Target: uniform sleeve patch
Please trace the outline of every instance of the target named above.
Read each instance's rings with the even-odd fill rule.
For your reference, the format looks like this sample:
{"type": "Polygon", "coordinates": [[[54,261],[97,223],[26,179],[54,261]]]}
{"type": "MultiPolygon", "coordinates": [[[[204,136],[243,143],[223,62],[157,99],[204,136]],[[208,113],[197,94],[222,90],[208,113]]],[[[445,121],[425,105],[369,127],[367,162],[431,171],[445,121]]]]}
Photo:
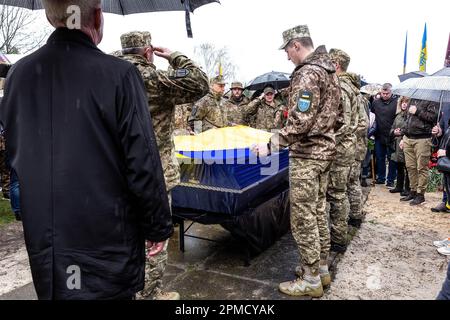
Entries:
{"type": "Polygon", "coordinates": [[[307,91],[303,91],[300,95],[297,103],[297,107],[299,111],[303,113],[309,111],[310,108],[312,103],[313,98],[313,94],[312,93],[307,91]]]}
{"type": "Polygon", "coordinates": [[[169,73],[169,77],[172,78],[178,79],[179,78],[184,78],[188,76],[190,72],[188,69],[176,69],[169,73]]]}

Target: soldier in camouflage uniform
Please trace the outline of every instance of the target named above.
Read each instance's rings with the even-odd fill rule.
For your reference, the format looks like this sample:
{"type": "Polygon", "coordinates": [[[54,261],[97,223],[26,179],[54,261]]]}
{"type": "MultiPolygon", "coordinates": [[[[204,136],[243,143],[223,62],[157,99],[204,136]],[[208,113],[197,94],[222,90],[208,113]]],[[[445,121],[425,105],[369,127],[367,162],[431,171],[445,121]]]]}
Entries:
{"type": "MultiPolygon", "coordinates": [[[[359,107],[358,108],[358,125],[356,131],[356,135],[357,141],[356,148],[355,161],[351,168],[347,188],[347,192],[350,205],[349,219],[348,223],[356,228],[360,228],[363,218],[364,218],[362,208],[363,203],[362,198],[361,180],[360,180],[362,164],[367,153],[367,147],[368,141],[367,134],[369,126],[369,121],[366,109],[369,101],[360,93],[358,96],[359,107]]],[[[359,78],[355,85],[360,90],[360,80],[359,78]]]]}
{"type": "MultiPolygon", "coordinates": [[[[130,32],[121,36],[122,50],[118,57],[135,65],[141,73],[147,92],[150,112],[164,172],[165,181],[170,201],[170,191],[180,182],[179,169],[174,153],[174,146],[172,138],[175,105],[193,102],[204,96],[208,91],[208,82],[206,74],[191,60],[179,52],[172,52],[166,48],[153,47],[151,43],[151,36],[149,32],[130,32]],[[154,55],[167,59],[172,68],[170,72],[157,70],[153,63],[154,55]]],[[[168,240],[163,244],[164,248],[161,253],[153,257],[147,255],[145,288],[140,294],[141,298],[166,299],[180,299],[177,292],[167,293],[162,292],[162,278],[167,262],[167,250],[168,240]]]]}
{"type": "Polygon", "coordinates": [[[243,108],[250,103],[250,99],[243,95],[244,88],[242,82],[233,82],[231,86],[231,97],[227,101],[227,109],[228,121],[234,124],[238,125],[242,125],[246,124],[243,115],[243,108]]]}
{"type": "Polygon", "coordinates": [[[227,100],[223,97],[225,89],[225,83],[222,75],[211,79],[211,90],[207,95],[194,104],[191,115],[188,120],[190,128],[197,134],[211,129],[227,127],[233,124],[228,120],[227,105],[227,100]]]}
{"type": "Polygon", "coordinates": [[[296,65],[288,92],[288,103],[289,113],[286,126],[276,135],[271,140],[271,150],[281,147],[290,147],[290,184],[291,230],[299,248],[301,260],[300,265],[296,270],[299,276],[296,280],[279,284],[279,290],[283,293],[294,296],[306,296],[319,297],[323,295],[323,286],[329,285],[331,281],[327,263],[330,239],[326,211],[326,190],[328,183],[328,173],[336,154],[335,137],[335,131],[340,125],[339,97],[340,93],[338,79],[335,73],[335,69],[324,46],[320,46],[315,51],[307,26],[298,26],[283,33],[284,43],[281,48],[285,50],[289,59],[296,65]]]}
{"type": "Polygon", "coordinates": [[[347,186],[351,167],[355,161],[356,145],[356,130],[358,125],[359,109],[358,98],[359,90],[355,85],[355,77],[346,72],[351,59],[344,51],[337,49],[330,49],[330,56],[335,65],[338,76],[341,89],[341,103],[344,113],[344,124],[336,133],[336,140],[337,156],[330,171],[329,182],[327,193],[327,200],[330,205],[331,235],[331,251],[343,253],[346,251],[348,240],[347,235],[349,211],[350,207],[347,192],[347,186]]]}
{"type": "Polygon", "coordinates": [[[283,127],[284,115],[283,117],[285,106],[280,103],[279,101],[274,99],[275,95],[275,90],[271,87],[266,87],[262,95],[251,102],[243,109],[243,114],[244,118],[248,121],[254,114],[256,117],[254,128],[269,131],[281,129],[283,127]]]}

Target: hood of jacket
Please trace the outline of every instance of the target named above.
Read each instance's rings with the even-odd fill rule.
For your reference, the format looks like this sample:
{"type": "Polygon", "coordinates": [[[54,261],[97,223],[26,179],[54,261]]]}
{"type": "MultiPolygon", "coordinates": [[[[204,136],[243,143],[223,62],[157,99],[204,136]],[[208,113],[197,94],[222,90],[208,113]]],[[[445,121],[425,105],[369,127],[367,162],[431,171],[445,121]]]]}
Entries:
{"type": "Polygon", "coordinates": [[[334,73],[336,72],[335,68],[327,51],[324,45],[318,47],[315,51],[308,56],[306,58],[296,69],[300,68],[306,65],[313,65],[321,67],[327,71],[329,73],[334,73]]]}

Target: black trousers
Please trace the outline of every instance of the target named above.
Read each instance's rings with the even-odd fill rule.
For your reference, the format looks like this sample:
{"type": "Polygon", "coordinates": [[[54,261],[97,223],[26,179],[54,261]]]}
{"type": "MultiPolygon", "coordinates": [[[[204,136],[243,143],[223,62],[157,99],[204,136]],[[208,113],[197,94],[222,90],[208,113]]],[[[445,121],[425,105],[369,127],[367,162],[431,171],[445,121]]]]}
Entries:
{"type": "Polygon", "coordinates": [[[396,189],[401,190],[409,191],[410,190],[410,186],[408,174],[405,163],[398,162],[397,165],[397,180],[396,189]]]}

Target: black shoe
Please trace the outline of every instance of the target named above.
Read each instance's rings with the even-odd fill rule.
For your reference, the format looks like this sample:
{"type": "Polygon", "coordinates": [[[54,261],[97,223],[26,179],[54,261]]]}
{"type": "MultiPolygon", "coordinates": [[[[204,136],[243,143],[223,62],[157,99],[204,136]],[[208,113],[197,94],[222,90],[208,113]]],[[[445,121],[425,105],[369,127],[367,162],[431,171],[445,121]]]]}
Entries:
{"type": "Polygon", "coordinates": [[[380,184],[384,185],[385,183],[385,181],[377,180],[376,180],[375,184],[380,184]]]}
{"type": "Polygon", "coordinates": [[[19,213],[15,213],[15,217],[16,221],[22,221],[21,214],[19,213]]]}
{"type": "Polygon", "coordinates": [[[364,177],[361,182],[361,186],[367,188],[369,186],[366,179],[364,177]]]}
{"type": "Polygon", "coordinates": [[[416,192],[411,192],[408,196],[401,198],[400,201],[406,201],[404,202],[414,200],[417,194],[416,192]]]}
{"type": "Polygon", "coordinates": [[[362,223],[362,219],[358,219],[350,218],[349,217],[348,224],[358,229],[360,229],[362,223]]]}
{"type": "Polygon", "coordinates": [[[9,193],[3,193],[3,197],[4,199],[8,199],[9,201],[10,197],[9,193]]]}
{"type": "Polygon", "coordinates": [[[330,251],[339,253],[344,254],[346,251],[347,250],[347,246],[345,245],[341,245],[336,243],[332,241],[331,243],[331,247],[330,251]]]}
{"type": "Polygon", "coordinates": [[[424,194],[417,193],[416,197],[413,200],[410,204],[412,206],[416,206],[425,202],[425,199],[424,194]]]}
{"type": "Polygon", "coordinates": [[[449,212],[449,211],[446,206],[446,203],[445,202],[441,202],[441,203],[436,206],[437,207],[431,208],[432,213],[433,212],[449,212]]]}
{"type": "Polygon", "coordinates": [[[392,182],[388,182],[387,181],[386,186],[388,189],[393,189],[394,187],[394,183],[392,182]]]}
{"type": "Polygon", "coordinates": [[[403,193],[403,191],[404,190],[395,188],[388,191],[391,193],[403,193]]]}
{"type": "Polygon", "coordinates": [[[409,196],[410,192],[409,190],[407,190],[403,191],[400,195],[402,196],[400,197],[405,197],[409,196]]]}

